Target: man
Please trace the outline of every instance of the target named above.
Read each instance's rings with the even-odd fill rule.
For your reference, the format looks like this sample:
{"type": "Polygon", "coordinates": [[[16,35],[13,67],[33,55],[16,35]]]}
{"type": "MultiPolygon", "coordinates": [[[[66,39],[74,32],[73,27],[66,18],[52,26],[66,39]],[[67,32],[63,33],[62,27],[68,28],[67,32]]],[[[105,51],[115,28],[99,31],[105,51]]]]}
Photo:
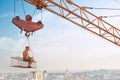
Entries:
{"type": "Polygon", "coordinates": [[[33,57],[30,57],[29,54],[31,50],[30,50],[29,46],[26,46],[24,51],[23,52],[23,61],[29,62],[28,63],[28,67],[30,68],[32,63],[34,62],[33,57]]]}

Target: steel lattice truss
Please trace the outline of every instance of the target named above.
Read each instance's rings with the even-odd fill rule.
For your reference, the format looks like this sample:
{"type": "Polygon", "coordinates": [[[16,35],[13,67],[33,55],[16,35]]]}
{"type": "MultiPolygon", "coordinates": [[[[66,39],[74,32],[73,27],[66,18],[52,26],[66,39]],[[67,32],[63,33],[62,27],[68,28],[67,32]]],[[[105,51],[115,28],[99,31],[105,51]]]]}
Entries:
{"type": "Polygon", "coordinates": [[[83,28],[103,38],[115,44],[116,45],[120,46],[120,29],[119,29],[115,27],[109,23],[103,20],[101,16],[97,16],[90,12],[86,10],[86,7],[82,6],[82,7],[74,3],[70,0],[43,0],[45,1],[41,0],[24,0],[29,3],[30,3],[35,6],[39,9],[42,9],[43,8],[55,14],[56,14],[61,17],[77,25],[78,26],[83,28]],[[49,6],[50,4],[51,6],[51,7],[49,6]]]}

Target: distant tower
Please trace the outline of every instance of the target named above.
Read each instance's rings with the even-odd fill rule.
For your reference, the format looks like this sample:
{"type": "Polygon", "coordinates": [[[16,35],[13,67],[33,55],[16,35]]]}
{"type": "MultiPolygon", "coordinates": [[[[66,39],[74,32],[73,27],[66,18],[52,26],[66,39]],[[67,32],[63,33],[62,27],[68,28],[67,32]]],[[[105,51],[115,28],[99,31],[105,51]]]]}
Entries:
{"type": "Polygon", "coordinates": [[[36,80],[36,74],[35,76],[36,72],[34,71],[32,71],[30,72],[32,80],[36,80]]]}
{"type": "Polygon", "coordinates": [[[36,80],[43,80],[43,73],[41,72],[36,72],[36,80]]]}
{"type": "Polygon", "coordinates": [[[64,80],[71,80],[71,75],[68,71],[67,68],[64,76],[64,80]]]}
{"type": "Polygon", "coordinates": [[[32,80],[43,80],[43,74],[44,73],[40,72],[33,71],[29,73],[32,75],[32,80]]]}
{"type": "Polygon", "coordinates": [[[101,80],[105,80],[105,79],[104,75],[101,75],[100,78],[101,80]]]}
{"type": "Polygon", "coordinates": [[[43,80],[46,80],[47,75],[48,75],[46,70],[44,70],[43,73],[43,80]]]}

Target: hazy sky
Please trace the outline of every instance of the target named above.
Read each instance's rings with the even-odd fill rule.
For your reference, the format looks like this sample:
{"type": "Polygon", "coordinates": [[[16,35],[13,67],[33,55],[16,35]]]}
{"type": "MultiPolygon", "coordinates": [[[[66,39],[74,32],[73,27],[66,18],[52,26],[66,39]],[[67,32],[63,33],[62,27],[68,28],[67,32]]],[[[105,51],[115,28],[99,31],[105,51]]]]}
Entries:
{"type": "MultiPolygon", "coordinates": [[[[86,70],[107,69],[120,69],[120,63],[119,65],[120,57],[120,48],[117,46],[93,34],[71,23],[48,11],[44,10],[42,12],[42,21],[44,25],[44,28],[40,30],[35,32],[33,36],[30,37],[31,46],[34,53],[33,54],[35,57],[38,63],[37,69],[40,70],[63,70],[67,69],[72,70],[86,70]]],[[[20,34],[20,29],[15,26],[11,21],[14,16],[14,0],[1,0],[0,3],[0,56],[0,72],[12,72],[29,71],[32,69],[23,69],[11,68],[10,65],[10,57],[13,56],[22,56],[22,53],[26,44],[26,39],[24,36],[24,31],[23,34],[20,34]]],[[[73,0],[75,3],[81,6],[95,7],[102,8],[120,8],[120,1],[118,0],[73,0]]],[[[98,10],[92,9],[94,10],[88,10],[98,16],[106,16],[119,15],[120,11],[118,10],[115,11],[111,10],[98,10]]],[[[19,16],[20,16],[20,18],[24,19],[24,15],[23,10],[21,4],[21,0],[16,0],[16,10],[15,14],[19,16]]],[[[110,18],[106,18],[105,21],[106,21],[119,28],[120,28],[120,21],[119,17],[114,17],[110,18]]],[[[24,3],[26,14],[30,14],[32,15],[35,8],[31,5],[24,2],[24,3]]],[[[34,16],[33,17],[33,21],[37,21],[41,19],[41,11],[36,11],[34,16]]]]}

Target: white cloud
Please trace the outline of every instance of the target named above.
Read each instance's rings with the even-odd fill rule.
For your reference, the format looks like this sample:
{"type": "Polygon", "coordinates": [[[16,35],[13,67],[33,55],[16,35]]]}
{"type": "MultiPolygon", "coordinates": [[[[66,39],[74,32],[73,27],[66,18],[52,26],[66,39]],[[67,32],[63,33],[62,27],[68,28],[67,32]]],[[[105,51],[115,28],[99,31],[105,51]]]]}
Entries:
{"type": "Polygon", "coordinates": [[[14,14],[15,13],[9,12],[7,13],[1,14],[0,17],[2,18],[11,17],[12,16],[13,18],[14,14]]]}

